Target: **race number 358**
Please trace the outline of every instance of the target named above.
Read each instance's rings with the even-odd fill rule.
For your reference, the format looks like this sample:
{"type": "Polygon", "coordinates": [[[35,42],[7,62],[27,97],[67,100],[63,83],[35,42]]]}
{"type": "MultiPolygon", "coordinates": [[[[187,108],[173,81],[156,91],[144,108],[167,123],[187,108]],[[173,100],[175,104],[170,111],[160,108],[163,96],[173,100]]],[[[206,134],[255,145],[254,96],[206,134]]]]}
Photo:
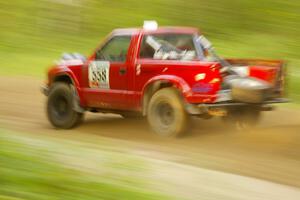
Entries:
{"type": "Polygon", "coordinates": [[[96,62],[91,62],[89,65],[88,74],[89,82],[89,86],[92,88],[110,89],[109,82],[109,70],[110,66],[109,62],[101,61],[94,61],[96,62]]]}

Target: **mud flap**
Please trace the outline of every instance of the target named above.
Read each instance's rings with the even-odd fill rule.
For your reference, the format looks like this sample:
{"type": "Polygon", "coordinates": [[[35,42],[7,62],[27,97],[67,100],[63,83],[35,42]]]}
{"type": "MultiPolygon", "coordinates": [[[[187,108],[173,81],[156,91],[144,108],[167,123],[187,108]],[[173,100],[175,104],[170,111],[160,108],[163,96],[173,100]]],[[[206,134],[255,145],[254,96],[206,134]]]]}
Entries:
{"type": "Polygon", "coordinates": [[[80,100],[76,90],[74,86],[72,85],[70,85],[73,95],[74,99],[73,97],[73,110],[74,110],[79,113],[83,113],[85,112],[85,108],[84,110],[80,105],[80,100]]]}

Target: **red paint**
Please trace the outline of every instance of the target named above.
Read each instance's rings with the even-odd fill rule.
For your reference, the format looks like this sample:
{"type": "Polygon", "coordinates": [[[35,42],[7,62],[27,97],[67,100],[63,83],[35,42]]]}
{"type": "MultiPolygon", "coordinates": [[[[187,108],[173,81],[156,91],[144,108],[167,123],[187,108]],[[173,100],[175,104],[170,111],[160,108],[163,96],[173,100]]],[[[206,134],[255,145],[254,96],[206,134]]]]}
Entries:
{"type": "MultiPolygon", "coordinates": [[[[162,81],[170,83],[180,91],[186,102],[191,103],[212,103],[215,101],[217,92],[220,90],[222,78],[219,72],[220,65],[215,62],[204,62],[199,60],[191,61],[156,60],[148,59],[139,59],[138,57],[142,38],[144,34],[153,33],[171,33],[194,34],[199,34],[198,30],[193,28],[173,27],[167,27],[152,31],[146,31],[142,29],[119,29],[112,32],[105,40],[93,53],[84,64],[55,66],[48,71],[49,86],[51,85],[55,77],[59,75],[67,75],[72,79],[80,98],[81,106],[88,108],[100,108],[122,110],[141,110],[143,96],[148,86],[158,81],[162,81]],[[95,60],[95,52],[98,49],[102,47],[107,41],[115,35],[133,35],[128,52],[126,62],[118,62],[110,63],[110,89],[97,89],[89,87],[88,74],[88,67],[89,63],[95,60]],[[202,83],[207,85],[210,90],[203,93],[199,92],[193,92],[192,88],[198,83],[202,83]],[[195,76],[200,73],[207,74],[203,80],[196,81],[195,76]],[[125,74],[118,73],[122,67],[126,70],[125,74]],[[140,68],[140,73],[135,72],[138,65],[140,68]],[[213,80],[221,80],[219,81],[211,81],[213,80]]],[[[252,66],[250,69],[250,76],[256,77],[270,82],[274,82],[274,78],[279,68],[265,66],[252,66]]],[[[232,62],[237,62],[242,60],[229,60],[232,62]]]]}
{"type": "Polygon", "coordinates": [[[253,77],[259,78],[260,79],[265,80],[270,83],[273,84],[274,84],[276,80],[276,76],[278,72],[278,68],[276,67],[257,66],[250,66],[250,68],[249,75],[253,77]]]}

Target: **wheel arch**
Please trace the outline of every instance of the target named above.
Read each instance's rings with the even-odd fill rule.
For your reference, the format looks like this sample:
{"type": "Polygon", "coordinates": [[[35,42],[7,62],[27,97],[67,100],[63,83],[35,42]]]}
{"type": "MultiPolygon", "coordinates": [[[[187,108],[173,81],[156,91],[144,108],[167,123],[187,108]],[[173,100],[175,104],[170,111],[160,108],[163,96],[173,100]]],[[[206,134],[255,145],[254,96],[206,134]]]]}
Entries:
{"type": "Polygon", "coordinates": [[[190,89],[189,85],[183,79],[176,76],[164,75],[163,76],[159,76],[152,79],[148,81],[143,89],[142,96],[142,103],[141,101],[142,107],[142,112],[145,117],[147,114],[147,108],[150,100],[153,95],[159,90],[168,87],[172,87],[177,89],[180,94],[181,94],[184,98],[186,94],[190,89]]]}
{"type": "Polygon", "coordinates": [[[63,71],[61,72],[56,73],[51,77],[49,86],[51,89],[51,85],[58,82],[66,83],[72,86],[72,90],[74,91],[74,95],[76,96],[76,100],[78,107],[81,106],[85,106],[83,97],[81,93],[79,82],[75,76],[72,72],[73,71],[63,71]]]}
{"type": "Polygon", "coordinates": [[[70,72],[68,71],[62,71],[64,72],[59,72],[55,74],[52,76],[50,84],[52,84],[56,82],[62,82],[74,85],[74,87],[78,88],[79,87],[79,83],[77,79],[71,71],[70,72]]]}

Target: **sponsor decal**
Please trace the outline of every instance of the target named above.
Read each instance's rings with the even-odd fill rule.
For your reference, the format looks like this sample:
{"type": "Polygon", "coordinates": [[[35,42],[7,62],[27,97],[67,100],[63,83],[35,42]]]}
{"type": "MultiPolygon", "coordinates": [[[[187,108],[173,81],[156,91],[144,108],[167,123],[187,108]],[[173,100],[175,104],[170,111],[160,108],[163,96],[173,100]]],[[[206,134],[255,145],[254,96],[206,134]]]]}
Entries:
{"type": "Polygon", "coordinates": [[[195,93],[206,93],[212,91],[213,88],[211,84],[207,83],[197,83],[192,87],[192,91],[195,93]]]}
{"type": "Polygon", "coordinates": [[[140,75],[141,73],[141,65],[139,63],[136,67],[136,75],[140,75]]]}
{"type": "Polygon", "coordinates": [[[110,88],[109,81],[109,73],[110,63],[106,61],[94,61],[89,64],[88,70],[89,86],[92,88],[108,89],[110,88]]]}

